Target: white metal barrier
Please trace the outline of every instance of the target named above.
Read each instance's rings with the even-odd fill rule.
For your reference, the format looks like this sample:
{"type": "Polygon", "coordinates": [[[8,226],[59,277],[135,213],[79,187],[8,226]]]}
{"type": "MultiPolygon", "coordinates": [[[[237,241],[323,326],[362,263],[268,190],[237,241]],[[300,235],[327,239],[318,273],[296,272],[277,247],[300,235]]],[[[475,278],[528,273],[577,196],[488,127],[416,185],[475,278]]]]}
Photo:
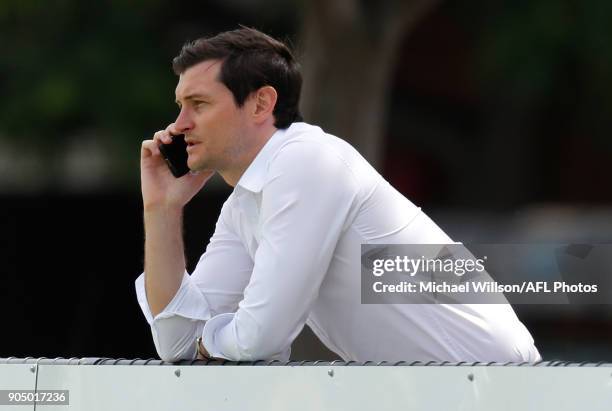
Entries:
{"type": "Polygon", "coordinates": [[[0,410],[18,410],[35,409],[92,411],[103,410],[267,410],[445,410],[508,410],[559,411],[564,410],[612,411],[612,364],[580,364],[556,362],[545,362],[534,365],[526,364],[431,364],[414,363],[366,365],[318,362],[277,364],[221,364],[216,362],[207,365],[203,362],[171,364],[156,361],[91,359],[66,360],[0,359],[0,390],[17,392],[27,390],[42,393],[52,390],[64,390],[69,392],[69,405],[9,405],[3,401],[0,410]]]}

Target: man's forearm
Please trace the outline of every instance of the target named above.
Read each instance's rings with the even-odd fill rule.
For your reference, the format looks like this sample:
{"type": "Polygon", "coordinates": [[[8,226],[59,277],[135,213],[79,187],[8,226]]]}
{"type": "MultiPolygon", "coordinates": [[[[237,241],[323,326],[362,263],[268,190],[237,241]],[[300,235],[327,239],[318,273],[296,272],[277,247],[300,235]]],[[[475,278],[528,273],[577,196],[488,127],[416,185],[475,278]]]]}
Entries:
{"type": "Polygon", "coordinates": [[[182,209],[178,208],[161,208],[145,209],[144,215],[145,237],[145,286],[148,303],[153,316],[157,315],[170,303],[180,286],[185,268],[185,261],[182,234],[182,209]]]}

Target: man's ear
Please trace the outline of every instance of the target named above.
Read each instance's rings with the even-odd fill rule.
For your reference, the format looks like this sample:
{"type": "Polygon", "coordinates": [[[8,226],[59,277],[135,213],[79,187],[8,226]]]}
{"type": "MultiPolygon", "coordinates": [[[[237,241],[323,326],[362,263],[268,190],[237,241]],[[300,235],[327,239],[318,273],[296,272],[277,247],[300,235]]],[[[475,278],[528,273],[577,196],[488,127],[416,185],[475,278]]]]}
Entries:
{"type": "Polygon", "coordinates": [[[276,105],[278,95],[275,89],[270,86],[264,86],[255,91],[253,98],[254,100],[253,117],[257,124],[261,124],[273,115],[273,112],[276,105]]]}

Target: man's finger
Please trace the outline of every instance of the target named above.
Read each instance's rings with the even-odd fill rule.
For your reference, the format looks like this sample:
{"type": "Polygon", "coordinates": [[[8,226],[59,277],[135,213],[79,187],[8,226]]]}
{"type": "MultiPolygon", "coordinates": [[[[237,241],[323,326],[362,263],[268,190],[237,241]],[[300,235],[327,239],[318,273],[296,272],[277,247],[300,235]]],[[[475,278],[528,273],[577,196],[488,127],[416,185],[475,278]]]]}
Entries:
{"type": "Polygon", "coordinates": [[[183,134],[176,128],[175,123],[171,123],[166,127],[165,131],[166,131],[171,135],[176,135],[183,134]]]}
{"type": "Polygon", "coordinates": [[[141,149],[141,157],[144,158],[160,154],[159,150],[158,145],[154,140],[145,140],[142,142],[141,149]]]}
{"type": "Polygon", "coordinates": [[[169,144],[172,142],[172,138],[170,134],[167,130],[160,130],[154,134],[153,139],[158,145],[161,144],[169,144]]]}

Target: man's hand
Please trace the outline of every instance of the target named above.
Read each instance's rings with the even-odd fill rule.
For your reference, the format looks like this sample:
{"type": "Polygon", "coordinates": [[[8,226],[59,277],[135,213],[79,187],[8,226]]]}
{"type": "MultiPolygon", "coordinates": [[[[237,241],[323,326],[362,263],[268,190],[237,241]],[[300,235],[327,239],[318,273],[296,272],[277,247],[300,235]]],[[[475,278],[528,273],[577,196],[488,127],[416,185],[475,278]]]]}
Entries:
{"type": "Polygon", "coordinates": [[[148,210],[159,208],[175,208],[182,209],[203,186],[210,177],[214,174],[214,170],[206,170],[195,173],[190,173],[178,179],[172,175],[159,150],[159,144],[169,144],[172,140],[172,136],[181,133],[171,123],[166,129],[155,133],[152,140],[143,141],[141,149],[141,183],[144,208],[148,210]]]}

